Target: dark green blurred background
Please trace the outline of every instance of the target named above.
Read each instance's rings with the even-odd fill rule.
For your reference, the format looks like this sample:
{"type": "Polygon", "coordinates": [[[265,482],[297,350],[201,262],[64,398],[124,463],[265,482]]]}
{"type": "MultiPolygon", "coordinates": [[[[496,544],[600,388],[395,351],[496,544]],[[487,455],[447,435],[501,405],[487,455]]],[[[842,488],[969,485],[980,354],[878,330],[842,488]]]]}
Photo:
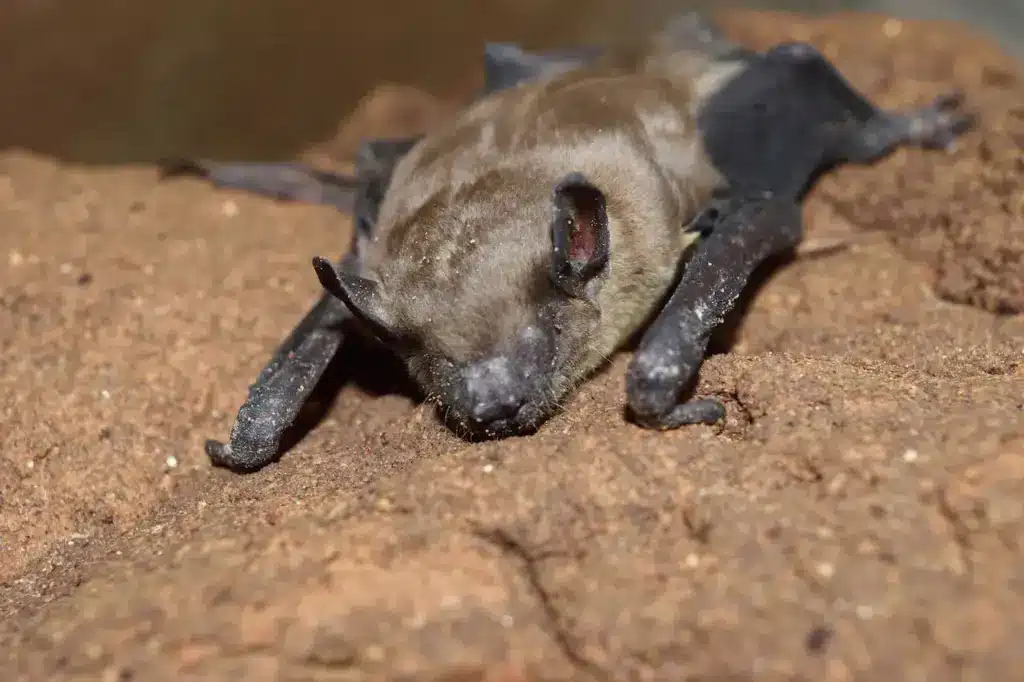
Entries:
{"type": "Polygon", "coordinates": [[[731,0],[714,4],[706,0],[454,0],[374,0],[370,2],[307,0],[3,0],[0,4],[0,148],[20,147],[70,160],[105,163],[150,160],[162,154],[186,153],[241,158],[286,156],[327,134],[377,82],[388,81],[421,85],[441,94],[451,84],[453,68],[464,74],[485,39],[518,40],[534,47],[603,36],[604,31],[641,29],[678,7],[738,6],[813,11],[852,9],[882,11],[899,16],[964,20],[990,34],[1016,55],[1024,54],[1024,0],[731,0]]]}

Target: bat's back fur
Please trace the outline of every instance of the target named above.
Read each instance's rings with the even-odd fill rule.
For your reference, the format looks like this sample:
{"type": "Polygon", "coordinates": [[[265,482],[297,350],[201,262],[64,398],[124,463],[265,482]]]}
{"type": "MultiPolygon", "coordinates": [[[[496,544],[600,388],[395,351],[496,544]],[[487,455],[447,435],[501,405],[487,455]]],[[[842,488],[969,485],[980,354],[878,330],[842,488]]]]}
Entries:
{"type": "Polygon", "coordinates": [[[396,166],[389,193],[382,203],[373,240],[363,247],[364,273],[379,281],[391,323],[426,340],[430,351],[461,363],[485,356],[531,321],[536,305],[547,293],[551,254],[551,194],[558,182],[570,173],[581,173],[606,195],[611,259],[593,293],[598,316],[580,315],[566,335],[579,347],[566,356],[550,389],[555,400],[611,354],[649,318],[677,275],[682,253],[695,236],[684,229],[723,180],[704,153],[694,116],[704,97],[741,67],[685,46],[670,46],[664,34],[644,46],[621,46],[596,64],[492,94],[473,104],[452,121],[428,135],[396,166]]]}

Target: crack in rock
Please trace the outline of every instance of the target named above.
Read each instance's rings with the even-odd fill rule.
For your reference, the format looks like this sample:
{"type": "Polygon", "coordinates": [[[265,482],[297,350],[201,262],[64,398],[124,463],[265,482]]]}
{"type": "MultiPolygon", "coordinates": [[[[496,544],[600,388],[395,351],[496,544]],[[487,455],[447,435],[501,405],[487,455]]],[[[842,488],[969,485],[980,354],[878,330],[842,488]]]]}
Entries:
{"type": "Polygon", "coordinates": [[[540,551],[530,548],[521,540],[505,529],[498,527],[474,527],[473,535],[493,547],[500,553],[518,565],[519,572],[526,581],[543,612],[553,641],[568,661],[577,669],[594,679],[606,681],[611,679],[609,674],[597,664],[590,660],[582,653],[578,638],[566,623],[567,618],[559,609],[542,578],[539,563],[545,560],[555,558],[570,558],[579,560],[582,556],[558,551],[540,551]]]}
{"type": "Polygon", "coordinates": [[[972,532],[961,516],[951,503],[947,486],[943,485],[936,490],[935,497],[936,508],[940,516],[948,526],[954,543],[957,549],[957,555],[963,571],[967,578],[971,578],[974,573],[972,532]]]}

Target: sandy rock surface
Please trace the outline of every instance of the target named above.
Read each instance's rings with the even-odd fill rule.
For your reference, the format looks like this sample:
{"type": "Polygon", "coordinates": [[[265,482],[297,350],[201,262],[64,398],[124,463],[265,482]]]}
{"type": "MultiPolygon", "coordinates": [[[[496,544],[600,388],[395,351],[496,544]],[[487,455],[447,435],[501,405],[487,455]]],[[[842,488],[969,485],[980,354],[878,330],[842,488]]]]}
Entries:
{"type": "MultiPolygon", "coordinates": [[[[537,436],[478,445],[458,441],[409,398],[350,385],[341,393],[322,424],[278,463],[248,477],[210,468],[202,440],[226,435],[250,380],[317,292],[308,257],[345,246],[350,222],[327,208],[280,204],[183,180],[160,184],[153,168],[86,169],[9,151],[0,160],[0,680],[280,679],[285,680],[1011,680],[1024,668],[1024,315],[1024,83],[1009,59],[954,27],[844,16],[811,21],[780,15],[736,14],[730,30],[755,45],[792,38],[812,41],[836,60],[853,82],[889,107],[919,105],[952,85],[963,88],[981,115],[981,128],[950,155],[904,150],[875,168],[846,168],[828,178],[807,202],[808,239],[843,240],[845,249],[801,258],[771,274],[702,373],[701,391],[724,397],[730,414],[726,425],[650,434],[622,420],[625,356],[586,386],[537,436]]],[[[345,141],[376,133],[373,121],[430,121],[430,112],[408,113],[421,96],[394,89],[339,133],[345,141]]]]}

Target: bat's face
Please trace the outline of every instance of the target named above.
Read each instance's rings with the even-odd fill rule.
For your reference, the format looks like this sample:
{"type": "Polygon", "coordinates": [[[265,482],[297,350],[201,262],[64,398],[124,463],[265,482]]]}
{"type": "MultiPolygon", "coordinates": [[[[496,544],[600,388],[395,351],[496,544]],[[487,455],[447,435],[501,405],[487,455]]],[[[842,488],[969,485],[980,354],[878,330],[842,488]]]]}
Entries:
{"type": "Polygon", "coordinates": [[[469,436],[501,437],[528,433],[546,421],[589,369],[590,344],[601,318],[595,295],[609,258],[608,221],[603,193],[581,176],[574,173],[543,193],[543,200],[525,202],[523,195],[504,187],[502,201],[476,198],[470,210],[447,215],[447,227],[430,226],[432,233],[412,231],[421,250],[398,267],[378,268],[373,279],[340,272],[324,259],[315,263],[323,287],[340,297],[382,342],[403,358],[410,373],[453,429],[469,436]],[[486,230],[475,230],[469,238],[456,227],[482,216],[491,221],[486,230]],[[447,234],[445,241],[425,246],[425,234],[447,234]]]}
{"type": "MultiPolygon", "coordinates": [[[[506,335],[494,336],[494,343],[477,347],[468,355],[441,350],[439,340],[444,334],[427,327],[420,330],[421,343],[403,353],[410,374],[437,405],[442,416],[456,431],[474,436],[497,437],[525,434],[536,428],[555,412],[564,396],[573,387],[579,358],[586,352],[587,330],[597,323],[599,316],[593,306],[578,306],[553,294],[550,299],[512,315],[499,315],[492,320],[494,328],[512,330],[506,335]]],[[[471,324],[469,317],[448,322],[471,324]]]]}

